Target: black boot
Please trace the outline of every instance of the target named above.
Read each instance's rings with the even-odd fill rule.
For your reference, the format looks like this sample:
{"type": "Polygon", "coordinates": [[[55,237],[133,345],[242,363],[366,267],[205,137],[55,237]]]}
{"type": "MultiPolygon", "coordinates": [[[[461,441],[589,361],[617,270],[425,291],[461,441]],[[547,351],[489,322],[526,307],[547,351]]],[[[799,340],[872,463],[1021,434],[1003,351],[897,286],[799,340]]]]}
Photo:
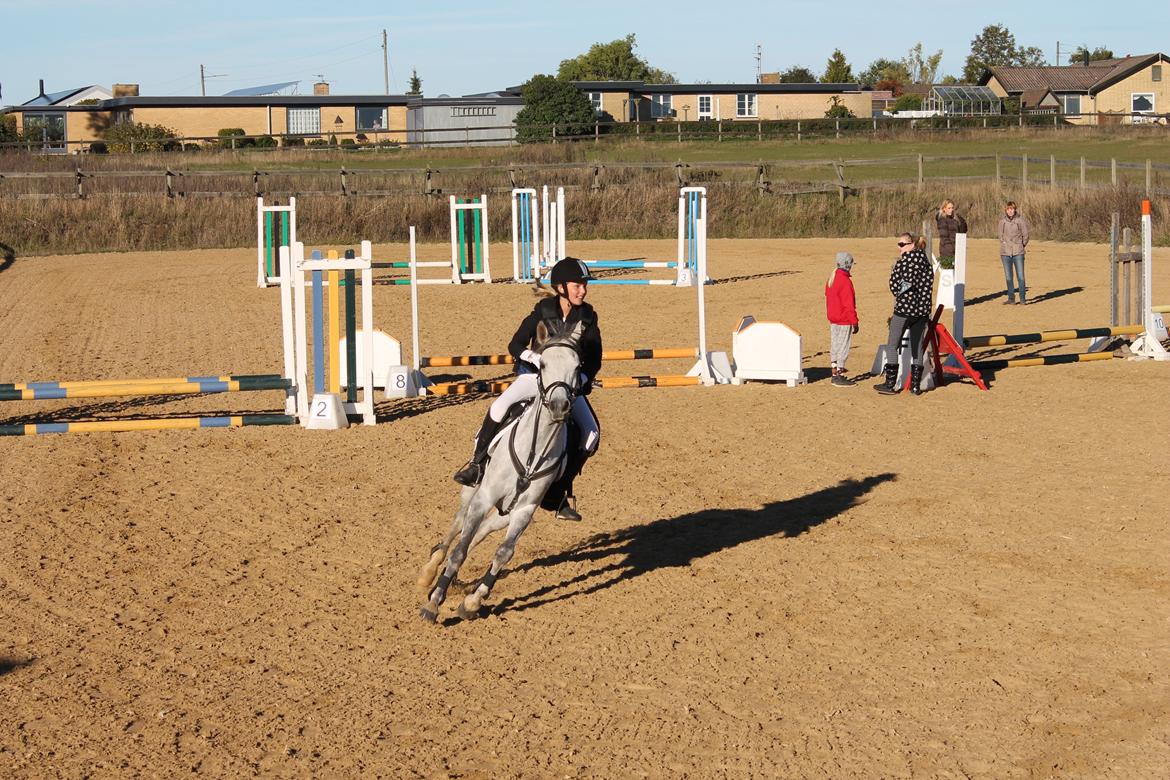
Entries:
{"type": "Polygon", "coordinates": [[[559,482],[564,486],[564,496],[560,502],[555,514],[556,519],[578,522],[582,520],[582,516],[575,507],[575,495],[573,486],[575,478],[579,475],[590,454],[579,448],[574,448],[567,455],[567,460],[564,474],[559,482]]]}
{"type": "Polygon", "coordinates": [[[911,386],[910,390],[912,394],[919,395],[923,392],[921,385],[923,374],[923,365],[913,365],[911,371],[911,386]]]}
{"type": "Polygon", "coordinates": [[[895,387],[897,380],[899,367],[897,363],[892,364],[888,363],[884,365],[884,381],[875,384],[874,387],[880,394],[888,395],[896,393],[895,387]]]}
{"type": "Polygon", "coordinates": [[[477,486],[482,479],[489,447],[500,426],[488,413],[485,417],[476,438],[473,456],[461,469],[454,474],[453,479],[459,484],[469,487],[477,486]]]}

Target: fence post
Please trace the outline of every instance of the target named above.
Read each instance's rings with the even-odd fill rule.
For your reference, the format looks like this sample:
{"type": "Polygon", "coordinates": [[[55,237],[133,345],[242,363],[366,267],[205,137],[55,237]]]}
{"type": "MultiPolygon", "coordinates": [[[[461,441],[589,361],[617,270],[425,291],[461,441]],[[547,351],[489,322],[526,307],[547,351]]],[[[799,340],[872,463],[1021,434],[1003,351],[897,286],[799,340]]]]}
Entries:
{"type": "Polygon", "coordinates": [[[174,199],[173,178],[173,174],[168,168],[165,173],[166,198],[170,199],[174,199]]]}
{"type": "Polygon", "coordinates": [[[77,199],[84,199],[84,194],[83,185],[84,175],[81,170],[79,164],[76,165],[76,181],[77,199]]]}
{"type": "Polygon", "coordinates": [[[987,127],[987,118],[985,115],[982,119],[982,126],[985,130],[987,127]]]}
{"type": "Polygon", "coordinates": [[[762,118],[757,118],[757,140],[762,142],[762,118]]]}
{"type": "Polygon", "coordinates": [[[1152,164],[1151,160],[1147,158],[1145,162],[1145,195],[1147,199],[1151,197],[1152,185],[1152,164]]]}
{"type": "Polygon", "coordinates": [[[593,171],[593,177],[591,187],[591,191],[600,191],[601,189],[600,174],[601,166],[594,166],[593,171]]]}
{"type": "Polygon", "coordinates": [[[341,183],[341,193],[344,197],[348,195],[348,190],[346,176],[346,171],[343,166],[340,171],[341,183]]]}
{"type": "Polygon", "coordinates": [[[1022,159],[1022,166],[1021,179],[1022,189],[1027,189],[1028,171],[1028,157],[1026,153],[1024,153],[1022,159]]]}
{"type": "Polygon", "coordinates": [[[801,129],[802,125],[800,119],[797,122],[797,141],[800,142],[802,138],[802,134],[801,129]]]}
{"type": "Polygon", "coordinates": [[[553,123],[552,128],[552,143],[556,145],[557,134],[556,127],[556,123],[553,123]]]}
{"type": "Polygon", "coordinates": [[[1023,118],[1022,111],[1019,115],[1018,121],[1018,125],[1021,129],[1023,126],[1023,118]]]}
{"type": "Polygon", "coordinates": [[[599,122],[595,120],[594,137],[595,143],[599,142],[599,122]]]}
{"type": "Polygon", "coordinates": [[[1057,185],[1057,172],[1055,155],[1050,155],[1050,188],[1055,189],[1057,185]]]}
{"type": "Polygon", "coordinates": [[[923,189],[923,156],[921,153],[917,155],[917,188],[919,192],[923,189]]]}
{"type": "Polygon", "coordinates": [[[878,124],[877,119],[876,117],[872,119],[873,125],[873,130],[876,135],[878,128],[878,124]]]}
{"type": "Polygon", "coordinates": [[[839,141],[840,135],[840,122],[839,118],[835,120],[835,136],[839,141]]]}
{"type": "Polygon", "coordinates": [[[1117,295],[1118,287],[1118,271],[1117,264],[1119,233],[1120,226],[1119,222],[1120,216],[1118,212],[1113,212],[1111,216],[1110,243],[1110,322],[1111,326],[1117,326],[1121,324],[1119,320],[1117,295]]]}
{"type": "Polygon", "coordinates": [[[262,174],[258,171],[254,171],[253,175],[254,195],[258,197],[263,194],[259,184],[260,178],[262,174]]]}
{"type": "Polygon", "coordinates": [[[1111,158],[1111,183],[1113,187],[1116,187],[1118,183],[1117,170],[1117,163],[1116,158],[1111,158]]]}
{"type": "Polygon", "coordinates": [[[682,140],[681,131],[682,127],[682,123],[676,122],[676,134],[677,142],[681,144],[682,140]]]}
{"type": "Polygon", "coordinates": [[[1086,188],[1086,159],[1082,156],[1080,159],[1080,190],[1084,191],[1086,188]]]}
{"type": "Polygon", "coordinates": [[[1001,181],[1001,160],[999,152],[995,153],[995,184],[997,189],[1001,189],[1002,186],[1001,181]]]}
{"type": "Polygon", "coordinates": [[[723,127],[722,120],[718,120],[718,142],[722,142],[722,133],[723,127]]]}

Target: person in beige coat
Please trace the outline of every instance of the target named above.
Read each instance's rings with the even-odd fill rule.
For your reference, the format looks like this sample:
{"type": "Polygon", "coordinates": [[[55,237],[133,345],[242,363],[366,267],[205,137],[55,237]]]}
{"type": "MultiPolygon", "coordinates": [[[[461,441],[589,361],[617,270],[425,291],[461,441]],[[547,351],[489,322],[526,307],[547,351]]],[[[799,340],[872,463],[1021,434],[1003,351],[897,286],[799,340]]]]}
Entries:
{"type": "Polygon", "coordinates": [[[1016,204],[1010,200],[1005,207],[1005,211],[998,224],[998,235],[1000,242],[1000,251],[1005,277],[1007,298],[1005,303],[1014,305],[1016,288],[1018,288],[1020,304],[1027,304],[1024,265],[1026,247],[1029,241],[1029,226],[1027,220],[1018,213],[1016,204]],[[1013,286],[1013,270],[1015,278],[1015,286],[1013,286]]]}

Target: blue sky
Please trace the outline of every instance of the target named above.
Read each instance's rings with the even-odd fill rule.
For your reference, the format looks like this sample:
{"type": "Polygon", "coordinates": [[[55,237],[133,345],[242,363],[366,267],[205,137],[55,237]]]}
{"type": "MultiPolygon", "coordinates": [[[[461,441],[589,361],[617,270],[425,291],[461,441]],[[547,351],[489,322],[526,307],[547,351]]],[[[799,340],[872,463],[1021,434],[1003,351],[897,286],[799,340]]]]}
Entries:
{"type": "Polygon", "coordinates": [[[986,24],[1001,23],[1011,29],[1019,44],[1041,47],[1051,61],[1060,40],[1062,53],[1082,44],[1107,46],[1120,55],[1170,50],[1170,2],[1141,2],[1142,13],[1105,14],[1100,5],[1037,0],[1008,3],[931,3],[799,0],[717,2],[601,0],[583,3],[482,0],[473,3],[256,1],[79,0],[43,4],[26,0],[0,0],[0,28],[5,34],[0,70],[0,104],[17,104],[35,96],[39,77],[49,92],[90,84],[139,83],[144,95],[199,95],[199,65],[207,65],[209,95],[252,85],[299,80],[301,94],[309,93],[319,73],[331,83],[334,94],[377,94],[383,91],[381,29],[390,31],[391,93],[405,92],[412,67],[418,71],[426,95],[476,93],[521,83],[535,73],[554,73],[561,60],[586,51],[591,44],[636,34],[640,56],[684,81],[753,82],[756,45],[761,44],[765,72],[800,64],[820,73],[834,48],[841,48],[856,72],[878,57],[899,58],[920,39],[928,52],[943,49],[942,74],[960,72],[972,40],[986,24]]]}

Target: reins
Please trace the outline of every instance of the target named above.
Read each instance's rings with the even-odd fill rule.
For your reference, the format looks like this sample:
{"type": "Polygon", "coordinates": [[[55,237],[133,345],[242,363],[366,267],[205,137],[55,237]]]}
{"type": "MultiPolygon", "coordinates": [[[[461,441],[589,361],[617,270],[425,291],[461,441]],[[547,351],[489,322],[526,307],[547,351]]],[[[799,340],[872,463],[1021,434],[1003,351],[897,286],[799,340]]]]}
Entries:
{"type": "MultiPolygon", "coordinates": [[[[538,371],[537,378],[539,397],[533,417],[531,444],[526,462],[522,463],[516,451],[515,442],[519,421],[513,428],[509,437],[508,449],[513,465],[518,474],[515,493],[508,507],[499,513],[506,516],[518,502],[520,495],[526,491],[533,481],[555,472],[560,464],[560,458],[540,469],[561,429],[567,424],[577,392],[575,388],[567,382],[558,380],[547,386],[544,385],[542,376],[538,371]],[[542,412],[547,409],[547,396],[559,387],[565,388],[569,399],[570,411],[550,436],[542,452],[537,458],[537,438],[542,412]]],[[[575,349],[574,345],[562,343],[554,343],[546,346],[542,352],[555,347],[575,349]]]]}

